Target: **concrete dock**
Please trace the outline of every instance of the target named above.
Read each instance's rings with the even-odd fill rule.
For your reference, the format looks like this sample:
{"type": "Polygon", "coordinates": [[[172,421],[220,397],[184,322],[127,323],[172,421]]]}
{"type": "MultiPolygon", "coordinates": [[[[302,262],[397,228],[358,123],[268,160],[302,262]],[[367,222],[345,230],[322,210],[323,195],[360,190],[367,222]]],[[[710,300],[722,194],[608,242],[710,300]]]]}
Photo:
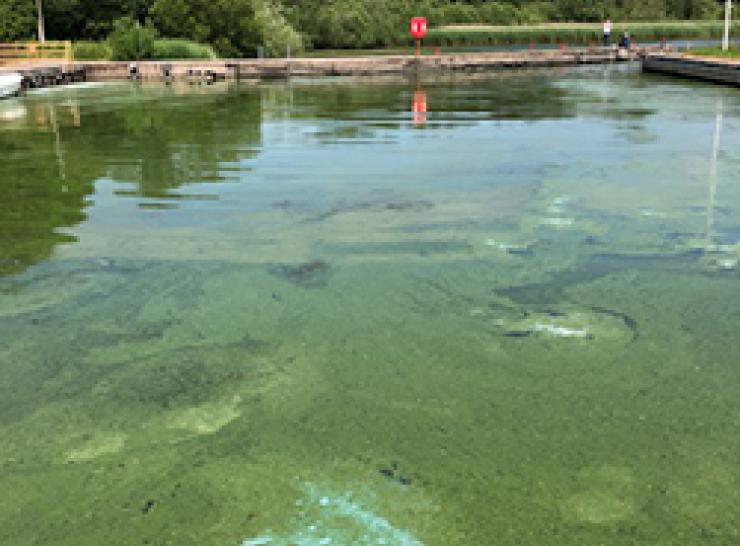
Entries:
{"type": "Polygon", "coordinates": [[[736,86],[740,86],[740,59],[733,59],[699,56],[689,54],[661,53],[654,52],[646,55],[643,61],[643,71],[675,76],[736,86]]]}
{"type": "Polygon", "coordinates": [[[630,51],[596,47],[549,50],[467,53],[431,55],[419,57],[398,55],[331,58],[236,59],[169,61],[47,63],[1,67],[0,71],[21,72],[25,89],[60,85],[74,82],[134,79],[168,81],[254,80],[298,76],[374,75],[438,71],[480,71],[545,67],[560,67],[584,64],[604,64],[637,60],[648,52],[644,49],[630,51]]]}
{"type": "Polygon", "coordinates": [[[644,52],[635,50],[630,52],[599,48],[563,50],[456,54],[425,56],[418,58],[411,56],[378,56],[327,58],[261,59],[229,59],[214,61],[143,61],[131,63],[97,62],[81,63],[89,80],[123,79],[133,77],[149,80],[168,78],[175,79],[260,79],[296,76],[371,75],[437,70],[456,70],[477,71],[503,69],[575,65],[582,64],[602,64],[639,59],[644,52]]]}
{"type": "Polygon", "coordinates": [[[85,81],[86,77],[84,67],[75,64],[59,63],[35,63],[31,64],[24,64],[0,67],[0,72],[13,72],[18,73],[22,76],[21,85],[22,90],[42,88],[81,82],[85,81]]]}

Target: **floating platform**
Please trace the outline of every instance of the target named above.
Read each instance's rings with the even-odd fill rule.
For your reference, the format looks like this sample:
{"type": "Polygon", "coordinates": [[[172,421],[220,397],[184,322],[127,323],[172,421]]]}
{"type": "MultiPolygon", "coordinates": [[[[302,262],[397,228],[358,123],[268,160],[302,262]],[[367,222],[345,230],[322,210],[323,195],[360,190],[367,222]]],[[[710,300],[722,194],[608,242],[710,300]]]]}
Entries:
{"type": "Polygon", "coordinates": [[[687,54],[663,53],[649,53],[643,60],[643,71],[657,73],[736,86],[740,87],[740,60],[698,56],[687,54]]]}

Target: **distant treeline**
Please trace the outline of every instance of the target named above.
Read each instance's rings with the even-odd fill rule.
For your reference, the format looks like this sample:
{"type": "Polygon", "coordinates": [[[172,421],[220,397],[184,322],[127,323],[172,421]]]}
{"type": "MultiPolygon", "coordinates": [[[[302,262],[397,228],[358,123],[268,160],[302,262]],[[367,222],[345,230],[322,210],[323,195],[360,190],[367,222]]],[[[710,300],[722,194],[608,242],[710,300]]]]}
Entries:
{"type": "MultiPolygon", "coordinates": [[[[460,1],[442,0],[44,0],[47,39],[100,40],[107,38],[117,18],[130,17],[165,38],[182,38],[212,45],[220,56],[254,56],[261,46],[266,54],[281,54],[290,46],[294,52],[303,48],[359,48],[382,47],[407,43],[407,19],[413,15],[425,15],[433,27],[450,24],[473,23],[505,25],[542,23],[552,21],[594,22],[608,15],[614,20],[717,19],[722,11],[721,1],[713,0],[499,0],[495,1],[475,0],[460,1]]],[[[35,0],[0,0],[0,41],[34,38],[36,31],[35,0]]]]}

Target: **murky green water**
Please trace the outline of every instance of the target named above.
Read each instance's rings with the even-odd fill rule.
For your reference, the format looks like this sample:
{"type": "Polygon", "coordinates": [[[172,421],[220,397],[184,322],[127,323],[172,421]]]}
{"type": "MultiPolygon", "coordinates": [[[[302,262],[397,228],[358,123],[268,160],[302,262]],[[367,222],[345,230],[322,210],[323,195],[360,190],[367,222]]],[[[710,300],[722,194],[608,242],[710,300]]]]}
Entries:
{"type": "Polygon", "coordinates": [[[724,545],[740,543],[740,241],[740,94],[734,89],[645,77],[634,70],[523,73],[438,80],[326,80],[237,87],[141,87],[119,84],[44,93],[0,104],[0,541],[1,545],[219,545],[724,545]]]}

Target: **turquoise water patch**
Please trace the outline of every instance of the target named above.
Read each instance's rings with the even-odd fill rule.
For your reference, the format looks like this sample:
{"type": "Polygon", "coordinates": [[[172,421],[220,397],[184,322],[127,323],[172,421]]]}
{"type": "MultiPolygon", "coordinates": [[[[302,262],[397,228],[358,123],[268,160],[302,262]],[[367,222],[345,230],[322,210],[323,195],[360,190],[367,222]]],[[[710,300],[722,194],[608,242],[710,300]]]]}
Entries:
{"type": "Polygon", "coordinates": [[[284,536],[267,531],[255,538],[245,540],[241,546],[265,546],[269,545],[282,546],[320,546],[335,545],[358,546],[377,545],[420,546],[424,544],[406,530],[396,528],[385,518],[367,509],[354,498],[352,493],[335,494],[309,483],[305,488],[305,496],[296,503],[304,514],[290,526],[294,529],[284,536]]]}

